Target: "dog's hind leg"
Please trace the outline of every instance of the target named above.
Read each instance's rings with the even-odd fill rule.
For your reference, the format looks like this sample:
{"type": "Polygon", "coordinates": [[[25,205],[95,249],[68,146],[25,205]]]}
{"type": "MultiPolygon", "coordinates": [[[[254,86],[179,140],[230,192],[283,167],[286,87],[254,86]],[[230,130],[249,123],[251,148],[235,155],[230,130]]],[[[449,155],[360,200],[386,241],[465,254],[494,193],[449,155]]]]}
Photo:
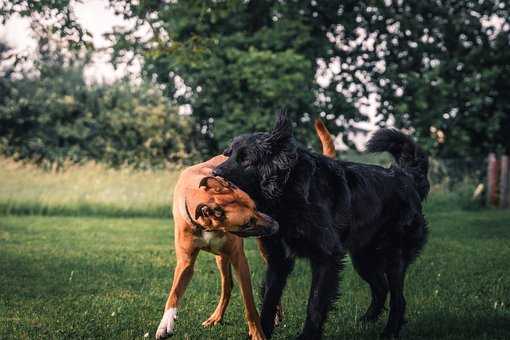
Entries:
{"type": "Polygon", "coordinates": [[[388,321],[382,335],[384,337],[398,337],[402,326],[405,322],[404,317],[405,313],[406,303],[403,292],[404,290],[404,283],[406,268],[406,266],[401,249],[391,249],[391,253],[387,255],[387,261],[386,274],[388,279],[390,294],[390,309],[388,321]]]}
{"type": "Polygon", "coordinates": [[[232,280],[231,263],[229,259],[226,256],[220,255],[215,257],[216,263],[221,276],[221,289],[220,298],[217,306],[215,310],[208,319],[201,324],[205,327],[217,325],[222,320],[230,299],[233,284],[232,280]]]}
{"type": "Polygon", "coordinates": [[[419,213],[414,219],[412,224],[404,229],[402,245],[403,249],[403,254],[406,268],[417,258],[425,245],[427,241],[427,236],[428,232],[427,228],[427,224],[423,215],[419,213]]]}
{"type": "Polygon", "coordinates": [[[384,271],[385,261],[382,256],[371,249],[363,249],[351,255],[353,265],[357,273],[369,284],[371,291],[371,303],[364,315],[360,319],[361,322],[369,322],[376,321],[383,311],[388,292],[388,282],[384,271]]]}
{"type": "Polygon", "coordinates": [[[241,243],[240,249],[231,257],[232,264],[241,289],[241,293],[244,301],[245,311],[245,317],[247,321],[249,330],[249,335],[251,340],[265,340],[266,338],[263,332],[258,312],[257,311],[254,300],[251,282],[251,277],[248,263],[241,243]]]}

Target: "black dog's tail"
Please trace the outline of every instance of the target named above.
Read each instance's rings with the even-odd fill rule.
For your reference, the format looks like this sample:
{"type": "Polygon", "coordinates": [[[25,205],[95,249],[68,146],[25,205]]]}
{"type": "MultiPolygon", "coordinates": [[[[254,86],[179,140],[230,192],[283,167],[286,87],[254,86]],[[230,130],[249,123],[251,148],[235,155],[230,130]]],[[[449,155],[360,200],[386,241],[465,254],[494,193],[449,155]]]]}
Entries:
{"type": "Polygon", "coordinates": [[[426,197],[429,191],[430,187],[427,176],[429,164],[428,155],[407,135],[395,129],[380,129],[373,134],[372,138],[368,141],[367,148],[367,152],[382,152],[387,151],[394,157],[398,166],[413,176],[416,188],[422,200],[426,197]]]}

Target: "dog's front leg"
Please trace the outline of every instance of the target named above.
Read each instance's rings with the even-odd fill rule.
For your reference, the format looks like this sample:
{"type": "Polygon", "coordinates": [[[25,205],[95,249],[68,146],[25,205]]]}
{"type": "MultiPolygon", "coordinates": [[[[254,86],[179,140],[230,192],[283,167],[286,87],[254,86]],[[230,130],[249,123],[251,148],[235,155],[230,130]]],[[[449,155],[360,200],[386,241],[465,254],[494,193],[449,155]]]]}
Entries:
{"type": "Polygon", "coordinates": [[[266,338],[263,333],[258,312],[256,310],[251,282],[251,277],[249,267],[243,248],[241,243],[241,247],[232,255],[231,259],[233,267],[241,289],[245,307],[245,317],[247,321],[249,330],[249,335],[251,340],[265,340],[266,338]]]}
{"type": "MultiPolygon", "coordinates": [[[[280,325],[283,321],[284,314],[283,309],[281,302],[277,305],[276,310],[276,314],[274,322],[274,326],[276,327],[280,325]]],[[[257,239],[257,243],[259,250],[261,256],[266,266],[267,266],[268,262],[268,256],[267,251],[264,246],[264,245],[261,238],[257,239]]],[[[264,291],[265,287],[263,285],[262,288],[263,290],[261,295],[264,296],[264,291]]]]}
{"type": "Polygon", "coordinates": [[[316,340],[321,339],[322,335],[324,322],[326,321],[327,315],[338,294],[339,284],[339,273],[342,268],[342,257],[330,256],[328,258],[317,260],[311,260],[312,272],[312,281],[307,310],[307,315],[304,327],[302,332],[298,337],[299,340],[316,340]]]}
{"type": "Polygon", "coordinates": [[[267,257],[267,267],[263,289],[263,301],[261,313],[261,321],[263,330],[266,337],[270,338],[273,332],[275,324],[274,322],[278,306],[281,300],[282,293],[287,281],[287,279],[293,268],[294,260],[282,240],[278,237],[261,238],[267,257]]]}
{"type": "Polygon", "coordinates": [[[174,274],[172,286],[165,306],[165,311],[158,327],[156,334],[156,339],[164,339],[173,334],[178,304],[184,293],[188,284],[192,277],[194,264],[198,253],[198,249],[187,248],[183,247],[179,247],[176,249],[177,263],[174,274]]]}

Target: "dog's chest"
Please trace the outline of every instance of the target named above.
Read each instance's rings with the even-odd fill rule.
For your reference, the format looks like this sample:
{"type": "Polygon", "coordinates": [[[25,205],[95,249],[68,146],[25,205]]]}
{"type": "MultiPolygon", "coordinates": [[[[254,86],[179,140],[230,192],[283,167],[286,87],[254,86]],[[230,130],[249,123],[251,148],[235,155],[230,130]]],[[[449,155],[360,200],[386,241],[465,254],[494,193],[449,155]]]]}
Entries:
{"type": "Polygon", "coordinates": [[[195,236],[195,240],[197,244],[198,248],[216,254],[220,254],[221,251],[227,240],[227,237],[225,233],[218,231],[207,231],[203,230],[195,236]]]}

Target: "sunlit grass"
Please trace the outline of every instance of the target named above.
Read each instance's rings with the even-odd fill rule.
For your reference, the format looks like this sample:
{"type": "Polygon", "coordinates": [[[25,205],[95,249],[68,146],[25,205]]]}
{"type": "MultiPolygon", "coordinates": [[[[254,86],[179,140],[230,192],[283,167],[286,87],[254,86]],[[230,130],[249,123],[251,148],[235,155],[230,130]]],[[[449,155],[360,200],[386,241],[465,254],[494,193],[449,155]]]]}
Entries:
{"type": "MultiPolygon", "coordinates": [[[[0,158],[0,215],[40,215],[63,216],[99,216],[122,217],[168,217],[170,213],[170,206],[174,186],[180,170],[137,171],[130,169],[109,169],[93,163],[72,167],[60,172],[50,172],[4,159],[0,158]]],[[[459,207],[476,208],[477,202],[470,202],[470,196],[475,187],[463,187],[451,193],[440,186],[434,186],[429,198],[425,204],[436,210],[440,209],[447,210],[459,207]]],[[[387,158],[368,155],[363,158],[357,154],[355,161],[384,164],[389,164],[387,158]]],[[[351,158],[355,156],[350,155],[339,155],[340,158],[351,158]]]]}
{"type": "Polygon", "coordinates": [[[93,163],[79,166],[74,166],[60,172],[50,172],[0,158],[0,213],[7,214],[77,215],[130,216],[168,216],[173,189],[179,170],[135,171],[131,169],[109,169],[93,163]]]}

